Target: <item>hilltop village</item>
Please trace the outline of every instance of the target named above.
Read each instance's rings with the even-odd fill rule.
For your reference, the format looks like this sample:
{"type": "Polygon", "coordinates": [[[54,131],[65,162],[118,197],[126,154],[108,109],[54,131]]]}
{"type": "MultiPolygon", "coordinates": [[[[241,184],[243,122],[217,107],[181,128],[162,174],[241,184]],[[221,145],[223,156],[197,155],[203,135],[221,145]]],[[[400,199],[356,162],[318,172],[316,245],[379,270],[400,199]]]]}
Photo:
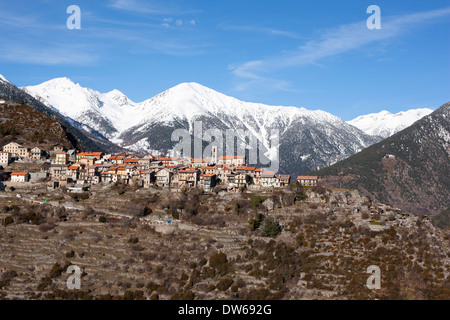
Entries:
{"type": "MultiPolygon", "coordinates": [[[[210,191],[215,187],[228,191],[260,190],[270,188],[282,188],[288,186],[291,181],[291,175],[281,175],[259,168],[248,166],[244,156],[217,156],[217,148],[213,148],[211,157],[199,159],[187,157],[157,157],[150,154],[140,157],[128,153],[112,154],[107,154],[100,152],[80,152],[76,150],[65,150],[62,145],[56,145],[50,152],[39,147],[27,148],[16,143],[12,142],[3,147],[0,157],[0,175],[4,181],[9,181],[13,183],[26,183],[39,180],[47,180],[49,188],[53,189],[65,187],[78,189],[91,185],[102,183],[121,183],[138,187],[148,188],[152,186],[178,188],[199,188],[206,192],[210,191]],[[33,170],[13,171],[14,167],[10,170],[11,164],[24,164],[27,168],[26,163],[34,164],[33,170]]],[[[314,176],[298,176],[296,180],[302,185],[309,186],[316,186],[318,178],[314,176]]]]}

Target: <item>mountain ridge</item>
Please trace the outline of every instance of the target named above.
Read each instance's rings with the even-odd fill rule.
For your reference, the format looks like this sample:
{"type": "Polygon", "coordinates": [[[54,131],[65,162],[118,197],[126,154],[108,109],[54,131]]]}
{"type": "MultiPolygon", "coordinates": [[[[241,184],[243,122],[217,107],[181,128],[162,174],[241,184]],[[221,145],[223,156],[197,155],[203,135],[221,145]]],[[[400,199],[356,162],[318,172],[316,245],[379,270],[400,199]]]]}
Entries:
{"type": "Polygon", "coordinates": [[[378,112],[360,116],[352,120],[346,122],[358,128],[367,134],[375,136],[379,136],[383,138],[387,138],[411,125],[415,122],[434,111],[434,110],[427,108],[419,108],[415,109],[410,109],[406,111],[401,111],[394,114],[385,110],[378,112]]]}
{"type": "MultiPolygon", "coordinates": [[[[257,138],[261,142],[259,155],[265,160],[274,160],[270,137],[271,130],[279,130],[279,148],[280,172],[295,175],[327,166],[346,158],[376,142],[381,141],[381,137],[369,135],[345,121],[325,111],[294,107],[274,106],[242,101],[194,82],[183,82],[137,104],[117,89],[102,93],[79,85],[67,78],[57,78],[35,86],[24,87],[23,90],[31,94],[49,107],[59,112],[76,123],[82,124],[82,128],[101,138],[114,142],[122,147],[144,153],[169,154],[176,144],[170,137],[176,129],[184,129],[192,134],[195,121],[202,121],[203,129],[202,136],[193,139],[200,139],[207,129],[215,128],[224,133],[230,129],[239,133],[237,143],[246,146],[249,136],[257,138]]],[[[226,148],[219,148],[219,153],[226,148]]]]}
{"type": "Polygon", "coordinates": [[[314,173],[324,178],[325,183],[332,186],[358,189],[374,196],[380,201],[388,202],[405,210],[420,213],[437,213],[450,206],[450,102],[447,102],[435,111],[416,122],[412,125],[386,139],[381,141],[354,155],[329,167],[320,170],[314,173]]]}

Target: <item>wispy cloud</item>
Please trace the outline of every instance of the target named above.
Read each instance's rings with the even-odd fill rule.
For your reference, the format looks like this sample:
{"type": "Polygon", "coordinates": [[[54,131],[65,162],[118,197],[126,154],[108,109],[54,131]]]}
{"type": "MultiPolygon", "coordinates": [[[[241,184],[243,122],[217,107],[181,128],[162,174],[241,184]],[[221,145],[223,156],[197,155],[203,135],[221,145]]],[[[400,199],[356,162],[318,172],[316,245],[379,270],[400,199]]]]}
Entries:
{"type": "Polygon", "coordinates": [[[220,29],[228,31],[228,30],[235,31],[240,31],[260,33],[271,36],[279,36],[291,38],[296,39],[301,39],[302,37],[295,33],[290,31],[280,30],[272,28],[255,26],[235,25],[219,24],[218,27],[220,29]]]}
{"type": "Polygon", "coordinates": [[[366,21],[344,25],[331,29],[322,32],[318,38],[308,41],[303,45],[292,51],[280,53],[279,55],[269,58],[250,61],[244,63],[231,65],[230,69],[233,75],[245,82],[237,85],[236,90],[243,88],[248,88],[254,85],[263,86],[269,88],[278,88],[280,83],[287,85],[289,84],[282,80],[273,79],[268,76],[278,70],[285,68],[297,67],[304,65],[317,64],[325,58],[338,55],[361,48],[367,45],[395,38],[400,36],[408,32],[413,28],[417,27],[429,22],[435,22],[437,18],[445,17],[450,15],[450,7],[436,10],[405,15],[382,18],[382,30],[369,30],[366,26],[366,21]]]}
{"type": "Polygon", "coordinates": [[[76,46],[78,47],[67,47],[55,45],[51,47],[41,46],[37,46],[30,44],[10,43],[0,51],[0,60],[4,60],[19,63],[46,65],[90,65],[96,62],[99,58],[97,54],[86,47],[76,46]]]}
{"type": "Polygon", "coordinates": [[[162,2],[137,0],[110,0],[108,6],[114,9],[127,11],[144,14],[163,15],[180,15],[198,12],[198,10],[185,10],[173,5],[163,1],[162,2]]]}
{"type": "MultiPolygon", "coordinates": [[[[44,19],[41,13],[18,14],[7,10],[0,10],[0,41],[2,49],[0,53],[0,62],[6,62],[43,65],[93,65],[124,53],[135,55],[145,55],[159,53],[175,56],[186,56],[200,54],[204,52],[202,41],[198,39],[197,33],[182,33],[176,31],[195,26],[195,19],[170,19],[171,23],[170,28],[166,28],[161,24],[162,16],[149,16],[144,19],[135,19],[105,18],[86,10],[83,11],[81,30],[68,30],[64,21],[57,24],[53,23],[54,19],[44,19]]],[[[126,5],[124,1],[121,5],[126,5]]]]}

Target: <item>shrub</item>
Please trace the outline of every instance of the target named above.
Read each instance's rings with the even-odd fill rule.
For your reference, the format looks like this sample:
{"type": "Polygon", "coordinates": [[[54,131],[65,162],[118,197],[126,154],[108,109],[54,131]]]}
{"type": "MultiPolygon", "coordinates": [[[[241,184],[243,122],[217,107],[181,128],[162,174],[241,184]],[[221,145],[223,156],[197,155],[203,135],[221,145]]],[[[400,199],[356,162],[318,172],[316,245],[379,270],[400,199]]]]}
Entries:
{"type": "Polygon", "coordinates": [[[267,197],[263,196],[253,196],[251,200],[251,208],[253,209],[257,209],[258,206],[266,200],[267,200],[267,197]]]}
{"type": "Polygon", "coordinates": [[[55,225],[52,223],[45,223],[40,225],[39,224],[38,230],[39,228],[39,231],[43,232],[47,232],[53,229],[54,229],[55,225]]]}
{"type": "Polygon", "coordinates": [[[219,267],[219,266],[228,262],[226,254],[222,252],[215,252],[217,253],[213,253],[210,257],[209,262],[210,267],[214,268],[219,267]]]}
{"type": "Polygon", "coordinates": [[[221,252],[216,252],[211,255],[209,260],[209,264],[212,269],[213,273],[214,271],[216,272],[220,275],[224,275],[228,273],[229,269],[229,265],[228,260],[226,254],[225,254],[221,252]]]}
{"type": "Polygon", "coordinates": [[[254,231],[259,228],[262,222],[264,221],[265,217],[264,215],[259,213],[260,214],[256,214],[250,217],[248,221],[248,226],[250,231],[254,231]]]}
{"type": "Polygon", "coordinates": [[[143,291],[139,290],[131,291],[133,290],[126,290],[123,296],[124,301],[125,300],[143,300],[144,298],[144,296],[143,291]]]}
{"type": "Polygon", "coordinates": [[[217,283],[216,288],[220,291],[225,291],[232,285],[234,281],[233,280],[229,278],[226,278],[221,280],[217,283]]]}
{"type": "Polygon", "coordinates": [[[5,227],[8,225],[13,223],[14,221],[14,220],[11,216],[7,216],[4,220],[2,224],[3,224],[4,228],[5,227]]]}
{"type": "Polygon", "coordinates": [[[450,207],[449,207],[433,217],[432,220],[435,226],[436,226],[439,228],[444,229],[450,227],[450,207]]]}
{"type": "Polygon", "coordinates": [[[303,234],[299,233],[296,238],[296,240],[297,244],[301,247],[307,246],[307,243],[303,234]]]}
{"type": "Polygon", "coordinates": [[[143,216],[147,216],[152,214],[153,210],[152,212],[152,209],[147,206],[146,205],[143,212],[143,216]]]}
{"type": "Polygon", "coordinates": [[[299,191],[296,195],[295,197],[295,201],[301,201],[307,198],[307,196],[303,191],[299,191]]]}
{"type": "Polygon", "coordinates": [[[67,252],[65,256],[67,257],[65,258],[72,258],[76,255],[75,254],[74,250],[70,250],[72,251],[67,252]]]}
{"type": "Polygon", "coordinates": [[[275,221],[271,218],[267,219],[265,219],[262,223],[259,229],[259,232],[261,236],[266,237],[275,237],[281,232],[281,228],[278,222],[275,221]]]}
{"type": "Polygon", "coordinates": [[[104,216],[100,216],[99,219],[100,224],[101,223],[105,223],[106,221],[106,217],[104,216]]]}

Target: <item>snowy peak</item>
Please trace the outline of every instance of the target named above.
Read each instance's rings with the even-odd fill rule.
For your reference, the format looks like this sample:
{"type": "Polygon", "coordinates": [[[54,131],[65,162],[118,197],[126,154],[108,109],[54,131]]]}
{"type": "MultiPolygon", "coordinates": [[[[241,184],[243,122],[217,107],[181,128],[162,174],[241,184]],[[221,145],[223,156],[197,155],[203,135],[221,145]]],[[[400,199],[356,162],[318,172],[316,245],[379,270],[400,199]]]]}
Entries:
{"type": "Polygon", "coordinates": [[[406,111],[402,111],[398,113],[394,114],[388,111],[384,110],[378,113],[374,113],[358,117],[347,122],[361,130],[367,134],[384,138],[386,138],[408,127],[418,120],[433,112],[433,109],[424,108],[419,109],[413,109],[406,111]]]}
{"type": "Polygon", "coordinates": [[[9,82],[4,76],[0,74],[0,81],[3,82],[8,82],[9,84],[9,82]]]}
{"type": "Polygon", "coordinates": [[[123,106],[132,105],[135,103],[129,99],[125,94],[120,91],[116,89],[112,90],[104,95],[114,101],[117,105],[122,107],[123,106]]]}
{"type": "Polygon", "coordinates": [[[72,80],[64,77],[47,81],[39,85],[26,87],[23,89],[48,106],[58,111],[63,115],[86,125],[110,138],[114,138],[118,131],[124,130],[133,124],[139,117],[134,109],[135,105],[128,97],[118,90],[113,90],[104,94],[89,88],[82,87],[79,83],[75,84],[72,80]]]}

